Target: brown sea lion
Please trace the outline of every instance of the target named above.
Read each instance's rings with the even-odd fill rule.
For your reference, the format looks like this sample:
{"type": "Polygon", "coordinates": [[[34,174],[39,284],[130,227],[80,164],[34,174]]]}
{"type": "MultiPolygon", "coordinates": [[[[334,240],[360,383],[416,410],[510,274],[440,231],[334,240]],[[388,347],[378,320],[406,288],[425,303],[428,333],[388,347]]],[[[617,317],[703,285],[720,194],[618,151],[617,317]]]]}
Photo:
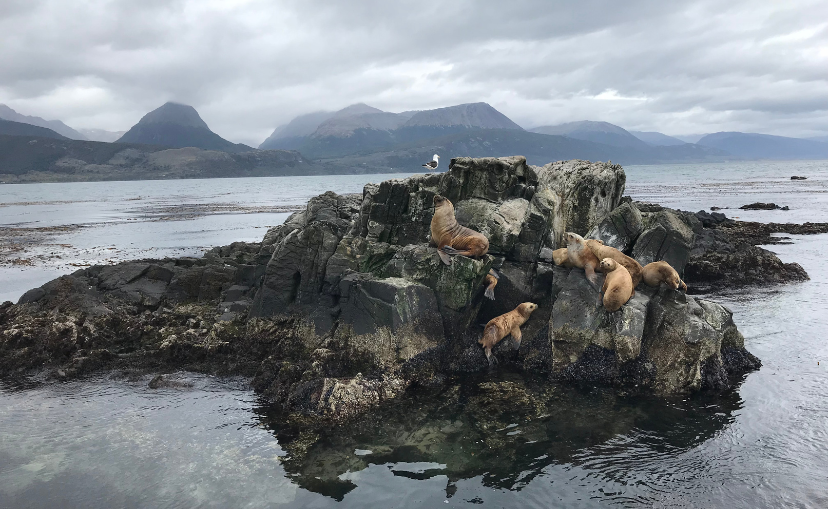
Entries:
{"type": "Polygon", "coordinates": [[[436,244],[441,260],[448,265],[451,261],[448,255],[460,255],[472,257],[479,257],[488,253],[489,241],[484,235],[461,225],[456,221],[454,207],[450,200],[439,195],[435,195],[433,201],[435,209],[431,224],[431,239],[436,244]]]}
{"type": "Polygon", "coordinates": [[[668,263],[664,261],[657,261],[648,264],[643,267],[642,274],[643,281],[649,286],[654,287],[658,287],[661,283],[665,283],[669,287],[677,290],[680,286],[685,293],[687,290],[687,286],[680,278],[676,270],[668,263]]]}
{"type": "Polygon", "coordinates": [[[485,277],[484,282],[487,286],[487,287],[484,293],[485,297],[495,301],[494,290],[498,283],[499,276],[494,269],[490,269],[489,273],[485,277]]]}
{"type": "Polygon", "coordinates": [[[569,260],[568,248],[561,248],[553,251],[553,260],[554,264],[568,268],[574,267],[569,260]]]}
{"type": "Polygon", "coordinates": [[[599,264],[599,260],[593,252],[587,246],[584,240],[580,235],[570,232],[566,232],[564,236],[567,246],[569,262],[575,267],[584,269],[587,279],[594,284],[596,283],[595,271],[599,264]]]}
{"type": "Polygon", "coordinates": [[[478,342],[483,346],[486,356],[491,364],[492,360],[491,350],[497,343],[510,334],[516,343],[516,348],[519,347],[522,336],[520,328],[529,318],[532,312],[537,309],[538,305],[530,302],[524,302],[511,311],[490,320],[485,327],[482,338],[478,342]]]}
{"type": "Polygon", "coordinates": [[[611,258],[603,258],[600,264],[600,268],[606,275],[602,288],[599,295],[603,295],[602,301],[605,308],[608,312],[612,312],[617,311],[620,307],[628,302],[631,297],[635,295],[631,276],[625,267],[611,258]]]}
{"type": "Polygon", "coordinates": [[[611,258],[625,267],[628,271],[632,279],[634,288],[638,286],[642,279],[642,272],[643,268],[639,262],[623,253],[617,249],[609,246],[604,245],[602,241],[590,239],[585,241],[588,246],[600,261],[606,258],[611,258]]]}

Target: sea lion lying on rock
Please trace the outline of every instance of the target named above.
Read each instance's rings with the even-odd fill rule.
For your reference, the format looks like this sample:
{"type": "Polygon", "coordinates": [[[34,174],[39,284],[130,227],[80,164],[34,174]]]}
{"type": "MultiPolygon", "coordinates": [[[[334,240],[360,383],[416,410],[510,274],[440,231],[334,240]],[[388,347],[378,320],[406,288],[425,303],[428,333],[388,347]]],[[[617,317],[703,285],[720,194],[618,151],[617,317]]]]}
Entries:
{"type": "Polygon", "coordinates": [[[687,290],[687,286],[680,278],[676,270],[668,263],[664,261],[657,261],[648,264],[643,267],[642,274],[643,280],[648,286],[655,287],[659,287],[661,283],[665,283],[669,287],[677,290],[680,286],[685,293],[687,290]]]}
{"type": "Polygon", "coordinates": [[[440,258],[448,266],[451,260],[448,255],[460,255],[472,257],[479,257],[488,253],[489,241],[484,235],[461,225],[456,221],[454,207],[450,200],[439,195],[435,195],[433,201],[435,209],[431,224],[431,239],[436,244],[440,258]]]}
{"type": "Polygon", "coordinates": [[[553,260],[554,264],[568,268],[574,267],[569,260],[568,248],[561,248],[553,251],[553,260]]]}
{"type": "Polygon", "coordinates": [[[599,294],[599,298],[603,295],[602,301],[605,308],[608,312],[615,312],[628,302],[635,293],[631,276],[625,267],[611,258],[604,258],[600,263],[600,268],[606,275],[602,288],[599,294]]]}
{"type": "Polygon", "coordinates": [[[492,359],[491,351],[493,347],[509,334],[511,334],[513,339],[516,343],[516,349],[519,347],[522,336],[520,328],[529,318],[532,312],[537,309],[538,305],[531,302],[524,302],[511,311],[490,320],[485,327],[482,338],[478,342],[483,346],[487,358],[491,365],[492,359]]]}
{"type": "Polygon", "coordinates": [[[595,271],[599,264],[599,260],[589,247],[588,248],[584,240],[580,235],[570,232],[566,232],[564,238],[567,244],[569,263],[574,267],[580,268],[584,269],[587,279],[594,284],[596,283],[595,271]]]}
{"type": "Polygon", "coordinates": [[[487,286],[487,287],[484,293],[485,297],[495,301],[494,289],[497,285],[499,277],[497,273],[494,269],[490,269],[489,273],[485,277],[484,282],[487,286]]]}
{"type": "Polygon", "coordinates": [[[590,239],[585,241],[587,245],[600,261],[606,258],[610,258],[614,260],[625,267],[631,276],[634,288],[638,286],[642,279],[642,274],[643,268],[639,262],[623,253],[617,249],[609,246],[604,245],[602,241],[590,239]]]}

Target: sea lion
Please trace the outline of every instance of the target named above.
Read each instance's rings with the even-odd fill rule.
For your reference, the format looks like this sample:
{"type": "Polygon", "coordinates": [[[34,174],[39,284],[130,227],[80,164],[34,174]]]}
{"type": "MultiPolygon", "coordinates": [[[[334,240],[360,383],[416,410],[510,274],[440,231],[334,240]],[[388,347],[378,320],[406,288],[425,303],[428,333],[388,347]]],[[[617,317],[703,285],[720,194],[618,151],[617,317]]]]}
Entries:
{"type": "Polygon", "coordinates": [[[568,268],[574,267],[569,260],[568,248],[561,248],[553,251],[553,260],[554,264],[568,268]]]}
{"type": "Polygon", "coordinates": [[[631,276],[625,267],[611,258],[606,257],[600,263],[600,268],[606,275],[599,297],[603,295],[602,301],[605,308],[608,312],[616,312],[622,305],[626,304],[635,293],[631,276]]]}
{"type": "Polygon", "coordinates": [[[642,272],[643,268],[639,262],[623,253],[619,249],[604,245],[602,241],[590,239],[585,241],[588,246],[600,261],[606,258],[610,258],[621,264],[628,270],[633,282],[633,288],[637,287],[642,279],[642,272]]]}
{"type": "Polygon", "coordinates": [[[594,253],[587,246],[584,240],[580,235],[570,232],[566,232],[564,236],[567,246],[569,262],[575,267],[584,269],[587,279],[594,284],[596,283],[595,269],[598,268],[600,262],[594,253]]]}
{"type": "Polygon", "coordinates": [[[687,286],[680,278],[676,270],[668,263],[664,261],[658,261],[647,264],[643,267],[642,274],[643,281],[649,286],[654,287],[658,287],[662,282],[672,289],[678,289],[680,286],[685,293],[687,290],[687,286]]]}
{"type": "Polygon", "coordinates": [[[491,350],[497,343],[510,334],[516,343],[516,348],[519,347],[522,336],[520,328],[529,318],[532,312],[537,309],[538,305],[531,302],[524,302],[511,311],[490,320],[485,327],[482,338],[478,342],[483,346],[487,358],[491,365],[492,359],[491,350]]]}
{"type": "Polygon", "coordinates": [[[484,293],[485,297],[495,301],[494,290],[498,283],[499,276],[494,269],[490,269],[489,273],[485,277],[484,282],[487,286],[487,287],[484,293]]]}
{"type": "Polygon", "coordinates": [[[456,221],[454,207],[450,200],[439,195],[435,195],[433,201],[435,209],[431,224],[431,239],[436,244],[441,260],[448,266],[451,262],[449,255],[460,255],[472,257],[479,257],[488,253],[489,241],[484,235],[461,225],[456,221]]]}

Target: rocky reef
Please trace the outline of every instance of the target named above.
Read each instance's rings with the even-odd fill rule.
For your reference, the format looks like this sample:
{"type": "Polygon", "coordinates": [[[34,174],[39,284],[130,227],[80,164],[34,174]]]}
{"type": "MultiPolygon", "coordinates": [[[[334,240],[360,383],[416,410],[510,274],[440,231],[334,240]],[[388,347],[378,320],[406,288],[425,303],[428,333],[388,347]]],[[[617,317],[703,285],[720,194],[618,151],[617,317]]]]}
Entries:
{"type": "Polygon", "coordinates": [[[581,270],[554,266],[551,255],[567,230],[601,240],[645,263],[664,259],[686,277],[688,285],[747,282],[782,270],[797,275],[778,280],[807,279],[801,267],[784,265],[770,252],[730,238],[723,219],[633,202],[624,196],[626,177],[621,165],[574,160],[530,167],[524,157],[452,159],[449,171],[366,185],[362,195],[323,194],[310,200],[305,209],[268,231],[261,243],[236,243],[209,251],[201,258],[146,260],[83,269],[25,293],[18,303],[0,305],[0,376],[38,373],[61,378],[103,369],[157,371],[180,369],[251,376],[253,387],[278,410],[302,419],[337,421],[358,415],[411,391],[442,389],[455,380],[492,370],[477,342],[486,321],[530,300],[539,306],[523,329],[522,343],[505,340],[495,347],[496,370],[521,372],[543,382],[584,382],[662,395],[728,388],[761,362],[747,351],[729,310],[714,302],[666,288],[639,287],[637,295],[616,313],[607,313],[581,270]],[[477,260],[456,255],[450,265],[443,264],[428,237],[435,193],[454,202],[458,222],[485,234],[490,242],[489,254],[477,260]],[[483,298],[484,278],[492,267],[500,274],[494,301],[483,298]]]}

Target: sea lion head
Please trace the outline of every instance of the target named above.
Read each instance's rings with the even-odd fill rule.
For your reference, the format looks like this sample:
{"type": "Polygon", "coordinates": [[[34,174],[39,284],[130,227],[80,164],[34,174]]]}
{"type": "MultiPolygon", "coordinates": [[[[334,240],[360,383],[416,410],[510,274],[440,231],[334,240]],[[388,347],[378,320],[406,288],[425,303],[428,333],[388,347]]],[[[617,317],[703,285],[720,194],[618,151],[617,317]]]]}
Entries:
{"type": "Polygon", "coordinates": [[[578,243],[582,243],[583,242],[583,238],[579,235],[575,233],[571,232],[566,232],[564,235],[564,239],[567,245],[578,243]]]}
{"type": "Polygon", "coordinates": [[[532,312],[538,308],[537,304],[530,302],[524,302],[517,307],[518,311],[522,316],[528,317],[532,312]]]}
{"type": "Polygon", "coordinates": [[[600,268],[601,272],[607,273],[611,272],[617,268],[617,262],[610,258],[604,258],[600,263],[600,268]]]}
{"type": "Polygon", "coordinates": [[[680,283],[680,279],[677,274],[673,273],[667,278],[666,277],[665,283],[671,288],[675,290],[679,289],[680,283]]]}
{"type": "Polygon", "coordinates": [[[448,199],[438,194],[435,194],[433,198],[433,203],[435,208],[439,207],[446,203],[451,203],[448,199]]]}

